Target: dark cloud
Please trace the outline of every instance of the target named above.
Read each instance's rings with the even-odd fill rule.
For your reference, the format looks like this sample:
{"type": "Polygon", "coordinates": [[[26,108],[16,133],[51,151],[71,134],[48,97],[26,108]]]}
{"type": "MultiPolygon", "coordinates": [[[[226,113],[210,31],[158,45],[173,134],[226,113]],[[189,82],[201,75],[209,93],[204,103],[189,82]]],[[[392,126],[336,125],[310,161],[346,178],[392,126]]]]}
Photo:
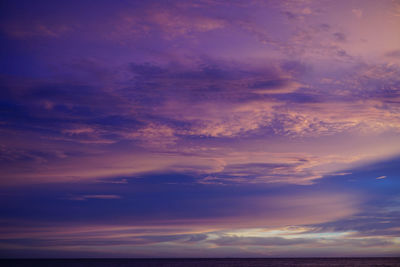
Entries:
{"type": "Polygon", "coordinates": [[[346,42],[347,40],[347,38],[345,34],[340,32],[337,32],[333,33],[333,35],[336,41],[341,42],[346,42]]]}
{"type": "Polygon", "coordinates": [[[146,77],[150,77],[165,74],[169,71],[168,70],[159,66],[149,63],[139,64],[135,63],[131,63],[130,66],[130,70],[134,72],[135,74],[140,75],[146,77]]]}
{"type": "Polygon", "coordinates": [[[321,25],[320,23],[319,28],[325,31],[329,31],[331,29],[331,25],[324,23],[322,24],[321,25]]]}
{"type": "Polygon", "coordinates": [[[390,57],[399,58],[400,56],[400,50],[396,50],[389,52],[385,54],[386,56],[390,57]]]}
{"type": "Polygon", "coordinates": [[[304,75],[306,72],[310,71],[310,66],[307,65],[303,62],[299,61],[295,61],[291,60],[292,61],[286,61],[282,62],[281,66],[284,71],[292,74],[296,76],[300,75],[304,75]]]}
{"type": "Polygon", "coordinates": [[[315,225],[316,229],[312,232],[354,232],[354,237],[380,237],[384,236],[389,237],[394,237],[399,235],[400,231],[397,230],[400,226],[398,222],[400,219],[400,212],[383,212],[377,211],[373,213],[363,213],[353,217],[344,219],[338,221],[315,225]]]}
{"type": "Polygon", "coordinates": [[[295,20],[299,17],[297,15],[291,12],[288,11],[284,13],[286,17],[290,20],[295,20]]]}
{"type": "Polygon", "coordinates": [[[211,241],[212,242],[220,246],[246,246],[244,245],[253,246],[281,246],[302,245],[310,244],[318,242],[316,240],[300,238],[290,238],[290,239],[278,237],[252,237],[230,236],[223,236],[219,238],[211,241]]]}
{"type": "Polygon", "coordinates": [[[0,245],[20,245],[38,247],[47,247],[51,246],[55,247],[60,246],[117,246],[125,245],[138,246],[149,245],[167,242],[176,241],[183,241],[192,237],[189,235],[152,235],[148,236],[144,235],[139,235],[131,237],[111,238],[107,238],[107,235],[103,236],[104,233],[97,233],[97,236],[92,236],[88,239],[83,239],[78,236],[71,236],[65,239],[59,238],[46,238],[30,239],[26,238],[16,239],[4,239],[0,240],[0,245]]]}
{"type": "Polygon", "coordinates": [[[287,85],[287,81],[283,80],[268,80],[266,81],[259,81],[251,85],[250,88],[255,89],[268,89],[272,88],[273,89],[282,87],[286,85],[287,85]]]}
{"type": "Polygon", "coordinates": [[[273,97],[279,100],[290,103],[318,103],[323,102],[327,95],[323,96],[318,94],[306,93],[302,93],[294,92],[292,93],[281,94],[277,94],[273,97]]]}

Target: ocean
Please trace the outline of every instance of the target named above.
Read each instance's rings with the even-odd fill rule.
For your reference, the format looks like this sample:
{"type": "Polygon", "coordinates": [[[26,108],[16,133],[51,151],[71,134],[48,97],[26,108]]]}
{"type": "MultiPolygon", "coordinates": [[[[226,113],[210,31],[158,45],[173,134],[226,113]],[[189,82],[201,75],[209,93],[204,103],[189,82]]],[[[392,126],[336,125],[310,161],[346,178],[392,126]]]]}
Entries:
{"type": "Polygon", "coordinates": [[[130,266],[139,267],[207,267],[211,266],[224,267],[240,267],[238,266],[251,267],[278,266],[308,266],[312,267],[321,266],[335,266],[339,267],[356,266],[400,266],[400,258],[222,258],[204,258],[200,259],[4,259],[0,260],[0,266],[11,267],[51,267],[82,267],[86,266],[93,267],[126,267],[130,266]]]}

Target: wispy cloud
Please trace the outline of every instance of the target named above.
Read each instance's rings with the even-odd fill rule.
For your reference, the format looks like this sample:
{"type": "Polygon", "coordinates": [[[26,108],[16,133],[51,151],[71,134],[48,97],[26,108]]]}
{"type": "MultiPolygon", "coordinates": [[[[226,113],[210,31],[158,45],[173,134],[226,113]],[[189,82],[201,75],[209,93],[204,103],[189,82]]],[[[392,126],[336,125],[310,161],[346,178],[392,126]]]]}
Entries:
{"type": "Polygon", "coordinates": [[[98,199],[107,200],[116,199],[120,199],[121,197],[117,195],[83,195],[81,196],[73,196],[68,198],[68,199],[72,200],[83,201],[81,200],[98,199]]]}

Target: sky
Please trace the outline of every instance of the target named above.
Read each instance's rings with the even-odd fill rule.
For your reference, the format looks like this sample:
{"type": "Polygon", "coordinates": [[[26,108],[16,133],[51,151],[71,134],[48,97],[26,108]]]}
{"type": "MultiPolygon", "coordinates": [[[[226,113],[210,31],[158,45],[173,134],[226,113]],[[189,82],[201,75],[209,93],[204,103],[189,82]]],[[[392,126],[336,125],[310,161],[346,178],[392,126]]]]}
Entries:
{"type": "Polygon", "coordinates": [[[61,257],[277,257],[400,256],[400,1],[396,0],[231,0],[112,1],[107,0],[51,1],[2,0],[0,8],[0,258],[61,257]]]}

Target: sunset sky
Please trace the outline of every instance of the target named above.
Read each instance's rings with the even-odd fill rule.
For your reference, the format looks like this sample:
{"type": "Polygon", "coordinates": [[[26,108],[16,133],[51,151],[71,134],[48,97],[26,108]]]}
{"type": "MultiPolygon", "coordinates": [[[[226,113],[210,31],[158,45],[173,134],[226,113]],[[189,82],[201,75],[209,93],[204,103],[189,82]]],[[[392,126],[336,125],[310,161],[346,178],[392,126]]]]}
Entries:
{"type": "Polygon", "coordinates": [[[0,3],[0,257],[298,257],[321,256],[400,256],[400,0],[231,0],[157,0],[138,1],[120,0],[38,1],[8,0],[0,3]]]}

